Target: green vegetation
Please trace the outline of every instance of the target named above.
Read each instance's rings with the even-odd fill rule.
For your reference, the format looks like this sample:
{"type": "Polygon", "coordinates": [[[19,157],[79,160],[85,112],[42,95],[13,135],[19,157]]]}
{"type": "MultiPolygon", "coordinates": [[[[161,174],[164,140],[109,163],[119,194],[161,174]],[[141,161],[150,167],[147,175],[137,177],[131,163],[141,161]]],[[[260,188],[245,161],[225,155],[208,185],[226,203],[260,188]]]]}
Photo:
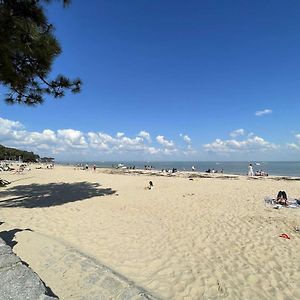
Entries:
{"type": "Polygon", "coordinates": [[[0,160],[18,160],[20,156],[23,162],[35,162],[40,158],[39,155],[35,154],[32,152],[25,151],[13,148],[9,148],[2,145],[0,145],[0,160]]]}
{"type": "MultiPolygon", "coordinates": [[[[48,3],[52,0],[0,0],[0,84],[7,88],[8,92],[5,97],[5,101],[10,104],[16,103],[30,105],[41,104],[44,100],[44,95],[50,95],[56,98],[62,98],[65,94],[65,90],[70,90],[74,93],[80,92],[82,82],[80,79],[71,80],[63,75],[59,75],[54,79],[47,78],[54,60],[61,52],[61,48],[53,33],[54,29],[53,25],[49,23],[44,12],[44,8],[41,3],[48,3]]],[[[65,7],[71,1],[65,0],[63,2],[65,7]]]]}

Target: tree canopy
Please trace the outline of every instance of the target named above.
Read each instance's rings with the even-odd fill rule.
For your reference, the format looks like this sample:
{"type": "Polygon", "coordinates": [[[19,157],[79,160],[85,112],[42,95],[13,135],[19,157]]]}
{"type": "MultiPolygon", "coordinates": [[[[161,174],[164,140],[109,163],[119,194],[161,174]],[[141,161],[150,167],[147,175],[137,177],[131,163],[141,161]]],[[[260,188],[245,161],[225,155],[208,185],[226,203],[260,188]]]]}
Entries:
{"type": "Polygon", "coordinates": [[[0,160],[18,160],[20,156],[23,162],[35,162],[40,158],[39,155],[35,154],[32,152],[30,152],[13,148],[9,148],[2,145],[0,145],[0,160]]]}
{"type": "MultiPolygon", "coordinates": [[[[43,9],[42,2],[47,3],[53,2],[50,0],[0,0],[0,84],[6,87],[8,91],[5,97],[5,101],[10,104],[21,103],[29,105],[33,105],[43,103],[45,94],[51,95],[55,98],[59,98],[64,96],[66,90],[70,90],[74,93],[80,92],[82,81],[79,79],[71,80],[63,75],[58,75],[53,79],[48,78],[54,60],[61,52],[61,48],[53,33],[54,29],[53,25],[49,23],[43,9]]],[[[69,4],[70,0],[63,0],[64,7],[69,4]]]]}

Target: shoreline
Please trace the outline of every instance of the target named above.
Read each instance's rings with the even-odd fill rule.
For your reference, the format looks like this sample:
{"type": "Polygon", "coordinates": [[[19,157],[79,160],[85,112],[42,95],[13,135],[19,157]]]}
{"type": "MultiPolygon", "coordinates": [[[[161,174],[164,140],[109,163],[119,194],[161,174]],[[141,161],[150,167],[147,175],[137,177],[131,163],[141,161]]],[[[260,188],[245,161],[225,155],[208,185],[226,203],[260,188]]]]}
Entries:
{"type": "MultiPolygon", "coordinates": [[[[107,162],[108,164],[112,163],[112,166],[103,165],[99,165],[99,162],[83,162],[75,163],[61,162],[57,162],[53,165],[61,166],[79,168],[81,168],[77,166],[80,165],[82,169],[87,164],[91,168],[95,165],[97,169],[122,170],[129,171],[130,170],[141,172],[147,171],[151,171],[157,173],[162,173],[163,168],[167,174],[172,174],[172,168],[170,164],[168,167],[156,168],[158,167],[153,167],[150,169],[145,169],[144,167],[140,167],[141,162],[123,162],[122,165],[124,164],[124,169],[116,167],[118,163],[114,162],[107,162]],[[126,164],[133,165],[132,167],[128,166],[127,168],[126,164]],[[137,163],[137,168],[134,163],[137,163]],[[131,168],[134,166],[134,169],[131,168]]],[[[214,172],[208,172],[197,169],[194,171],[185,169],[186,168],[175,168],[176,173],[195,173],[202,176],[213,175],[221,175],[223,174],[227,176],[244,176],[248,177],[247,171],[243,172],[226,172],[226,170],[222,171],[223,169],[218,170],[218,169],[214,172]]],[[[253,178],[267,177],[274,178],[280,178],[290,180],[297,180],[300,176],[300,171],[298,175],[292,174],[287,174],[273,173],[267,172],[267,175],[256,175],[254,174],[253,178]]],[[[299,170],[300,168],[300,161],[266,161],[261,164],[284,163],[288,163],[299,164],[299,170]]],[[[30,162],[31,166],[38,166],[36,165],[44,166],[49,165],[54,163],[36,163],[30,162]]],[[[14,162],[9,163],[9,161],[0,161],[0,163],[18,165],[23,163],[14,162]]],[[[236,162],[219,162],[220,165],[228,163],[240,163],[247,164],[247,162],[241,161],[236,162]]],[[[171,163],[162,161],[160,162],[153,162],[154,164],[156,163],[160,164],[171,163]]],[[[183,162],[179,161],[174,161],[172,166],[176,166],[176,164],[183,162]]],[[[259,166],[261,167],[255,166],[257,170],[262,169],[260,164],[259,166]]],[[[210,163],[210,162],[196,162],[197,163],[210,163]]],[[[217,162],[211,162],[213,165],[217,162]]],[[[265,165],[264,167],[266,168],[269,166],[265,165]]],[[[190,163],[196,163],[194,162],[187,162],[190,163]]],[[[246,170],[246,164],[245,167],[246,170]]]]}
{"type": "Polygon", "coordinates": [[[300,181],[300,177],[296,176],[268,175],[270,176],[257,176],[255,175],[251,177],[245,175],[226,173],[210,173],[194,171],[178,171],[174,173],[163,172],[158,170],[153,170],[135,169],[136,170],[128,169],[119,169],[113,168],[97,167],[98,170],[105,171],[102,173],[113,174],[136,175],[145,175],[154,176],[171,177],[194,178],[205,178],[228,179],[238,179],[242,178],[252,180],[261,180],[265,179],[274,180],[283,180],[300,181]]]}
{"type": "MultiPolygon", "coordinates": [[[[191,170],[191,167],[187,167],[182,169],[182,167],[177,167],[177,172],[197,172],[203,174],[203,173],[212,174],[223,174],[218,169],[222,167],[225,163],[243,163],[244,167],[243,171],[237,172],[229,172],[224,169],[224,174],[229,175],[243,176],[247,176],[247,162],[239,161],[241,162],[223,162],[218,165],[214,168],[217,169],[215,173],[208,173],[201,168],[198,168],[194,171],[191,170]]],[[[79,164],[83,166],[87,163],[90,167],[94,165],[99,169],[115,169],[118,164],[117,162],[110,162],[115,166],[99,165],[99,162],[94,162],[72,163],[62,163],[58,162],[57,164],[67,166],[75,166],[79,164]]],[[[152,171],[160,172],[163,169],[171,171],[173,167],[176,167],[178,163],[182,163],[181,161],[177,161],[171,162],[172,164],[169,164],[170,162],[165,162],[153,162],[153,164],[157,163],[158,164],[162,164],[161,167],[153,167],[152,171]],[[164,164],[168,163],[168,167],[164,164]]],[[[126,166],[127,166],[127,170],[130,170],[130,166],[135,166],[135,170],[144,171],[148,170],[141,166],[141,162],[120,162],[126,166]]],[[[268,176],[281,177],[300,177],[300,172],[297,173],[297,175],[293,174],[282,174],[273,172],[273,174],[268,173],[268,176]]],[[[261,164],[280,163],[278,164],[284,163],[288,163],[299,164],[300,169],[300,162],[296,161],[281,162],[279,161],[271,161],[269,162],[264,162],[261,164]]],[[[269,167],[267,165],[259,166],[255,166],[256,170],[269,167]]],[[[191,166],[194,163],[202,164],[203,163],[209,164],[210,162],[190,162],[191,166]]],[[[207,165],[207,168],[213,169],[212,166],[217,162],[211,162],[211,165],[207,165]]]]}

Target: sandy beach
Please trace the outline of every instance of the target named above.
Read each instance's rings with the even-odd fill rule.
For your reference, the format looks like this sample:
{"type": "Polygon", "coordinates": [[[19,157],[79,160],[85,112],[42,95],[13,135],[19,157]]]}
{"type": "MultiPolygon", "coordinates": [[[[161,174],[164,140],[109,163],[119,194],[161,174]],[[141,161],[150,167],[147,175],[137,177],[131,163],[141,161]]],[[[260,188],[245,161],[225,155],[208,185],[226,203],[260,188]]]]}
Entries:
{"type": "Polygon", "coordinates": [[[300,299],[300,233],[295,231],[293,227],[300,227],[300,209],[285,208],[274,209],[265,205],[264,196],[275,196],[279,190],[284,190],[292,197],[300,198],[300,181],[269,178],[250,179],[246,177],[219,175],[211,178],[197,177],[189,178],[188,174],[169,176],[155,176],[149,174],[127,173],[102,169],[84,171],[66,166],[57,166],[53,169],[36,169],[33,165],[25,174],[1,173],[1,178],[11,181],[10,185],[0,190],[0,222],[4,222],[0,227],[0,233],[10,236],[14,252],[33,269],[60,299],[80,299],[89,294],[95,286],[84,282],[90,268],[82,269],[69,252],[73,248],[84,256],[105,265],[161,299],[300,299]],[[153,190],[146,189],[150,180],[155,184],[153,190]],[[291,239],[278,237],[284,233],[291,239]]]}

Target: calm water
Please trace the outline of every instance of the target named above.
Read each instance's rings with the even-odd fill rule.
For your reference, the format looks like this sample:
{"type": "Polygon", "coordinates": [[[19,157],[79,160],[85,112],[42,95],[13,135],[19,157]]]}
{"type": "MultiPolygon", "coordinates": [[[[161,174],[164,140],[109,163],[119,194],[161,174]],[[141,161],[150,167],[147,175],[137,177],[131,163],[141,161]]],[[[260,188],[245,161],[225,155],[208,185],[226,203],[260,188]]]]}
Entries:
{"type": "MultiPolygon", "coordinates": [[[[197,171],[201,171],[202,172],[210,168],[211,169],[219,170],[223,169],[224,173],[232,174],[247,175],[249,162],[219,162],[213,161],[209,162],[205,161],[189,161],[191,162],[183,161],[154,161],[148,162],[144,161],[110,161],[112,162],[80,162],[86,164],[87,163],[91,165],[95,164],[97,167],[110,167],[115,166],[120,163],[122,163],[126,166],[139,168],[144,169],[144,166],[151,166],[155,169],[159,170],[164,169],[170,169],[175,168],[180,171],[191,171],[193,165],[197,171]]],[[[266,171],[269,175],[290,176],[295,176],[300,177],[300,162],[272,162],[270,161],[266,162],[260,161],[255,162],[251,162],[253,166],[254,171],[261,170],[266,171]]]]}

